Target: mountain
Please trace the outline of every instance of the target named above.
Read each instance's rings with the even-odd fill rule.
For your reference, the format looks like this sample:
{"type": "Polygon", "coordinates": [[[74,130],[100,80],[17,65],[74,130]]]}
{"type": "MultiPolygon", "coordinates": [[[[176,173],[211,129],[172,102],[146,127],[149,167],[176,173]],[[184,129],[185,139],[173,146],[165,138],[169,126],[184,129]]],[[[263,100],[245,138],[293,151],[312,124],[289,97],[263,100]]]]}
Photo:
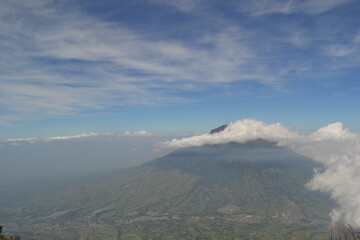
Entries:
{"type": "Polygon", "coordinates": [[[321,165],[284,147],[278,147],[275,143],[260,139],[242,143],[232,143],[179,149],[165,156],[146,163],[141,166],[107,175],[78,179],[44,188],[28,194],[20,193],[10,198],[1,197],[0,221],[4,227],[21,235],[23,239],[120,239],[124,240],[137,239],[301,239],[307,237],[313,239],[321,235],[329,224],[329,213],[335,205],[326,195],[308,190],[305,185],[311,178],[315,168],[321,169],[321,165]]]}
{"type": "Polygon", "coordinates": [[[213,134],[221,132],[226,128],[227,128],[228,125],[226,124],[224,125],[223,125],[214,129],[210,131],[210,134],[213,134]]]}

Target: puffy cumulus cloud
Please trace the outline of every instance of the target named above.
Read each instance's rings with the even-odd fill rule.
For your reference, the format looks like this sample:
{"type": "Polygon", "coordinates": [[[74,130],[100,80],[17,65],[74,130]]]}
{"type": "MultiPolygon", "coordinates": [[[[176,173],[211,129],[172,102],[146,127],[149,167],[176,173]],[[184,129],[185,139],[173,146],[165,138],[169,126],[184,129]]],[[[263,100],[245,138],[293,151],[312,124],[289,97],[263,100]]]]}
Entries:
{"type": "Polygon", "coordinates": [[[204,134],[186,138],[178,139],[174,139],[170,141],[159,143],[158,147],[178,148],[235,142],[241,143],[259,138],[265,139],[278,142],[278,145],[287,147],[318,162],[323,164],[325,170],[315,172],[313,178],[307,185],[308,189],[329,193],[332,198],[338,203],[338,208],[333,210],[330,214],[334,222],[345,221],[356,226],[360,227],[360,135],[353,133],[348,129],[344,128],[343,124],[339,122],[327,125],[307,135],[300,134],[295,131],[293,131],[279,123],[272,124],[268,124],[252,119],[244,119],[229,124],[224,130],[217,133],[210,134],[204,134]]]}
{"type": "Polygon", "coordinates": [[[331,216],[334,221],[345,221],[350,224],[360,227],[360,154],[359,156],[360,144],[350,147],[350,148],[354,147],[358,149],[351,149],[347,148],[349,152],[343,155],[333,156],[329,154],[323,154],[329,156],[329,161],[323,161],[326,168],[324,172],[316,174],[312,180],[306,185],[311,189],[330,193],[331,197],[339,204],[339,208],[332,210],[331,216]],[[349,151],[355,151],[352,153],[349,151]]]}
{"type": "Polygon", "coordinates": [[[131,131],[126,131],[123,133],[118,136],[150,136],[151,134],[151,133],[145,130],[139,130],[141,131],[129,132],[131,131]]]}
{"type": "Polygon", "coordinates": [[[222,144],[232,142],[237,142],[241,143],[259,138],[262,138],[273,141],[281,141],[285,139],[292,139],[300,137],[296,132],[291,131],[279,123],[267,125],[263,122],[252,119],[244,119],[229,124],[223,131],[217,133],[211,134],[204,134],[186,138],[178,139],[174,139],[170,141],[159,143],[159,147],[181,148],[195,146],[201,146],[207,144],[222,144]]]}
{"type": "Polygon", "coordinates": [[[336,123],[320,129],[310,136],[314,139],[294,148],[298,152],[307,156],[324,165],[324,171],[316,173],[311,181],[306,185],[312,190],[316,190],[329,193],[332,198],[338,203],[339,207],[331,212],[331,216],[334,222],[343,221],[358,227],[360,226],[360,135],[352,133],[348,129],[339,128],[340,123],[336,123]]]}
{"type": "Polygon", "coordinates": [[[339,140],[353,138],[355,137],[355,134],[351,133],[348,129],[344,129],[343,124],[340,122],[335,122],[337,123],[330,124],[327,126],[320,128],[315,132],[311,134],[310,135],[309,137],[314,140],[331,140],[331,139],[335,140],[339,140]]]}

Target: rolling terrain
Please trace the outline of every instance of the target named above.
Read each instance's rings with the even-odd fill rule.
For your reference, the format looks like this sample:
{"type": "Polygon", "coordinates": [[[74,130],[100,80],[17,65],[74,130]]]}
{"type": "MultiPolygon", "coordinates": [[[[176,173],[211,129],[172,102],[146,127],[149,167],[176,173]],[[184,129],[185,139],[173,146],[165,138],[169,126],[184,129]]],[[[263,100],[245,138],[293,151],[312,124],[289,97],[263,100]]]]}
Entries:
{"type": "Polygon", "coordinates": [[[329,224],[329,212],[336,205],[326,195],[308,190],[305,185],[311,178],[315,168],[321,169],[320,165],[309,159],[263,139],[258,139],[241,144],[233,143],[179,149],[165,156],[146,163],[141,166],[109,174],[71,180],[38,188],[33,193],[19,190],[17,194],[1,196],[0,222],[9,230],[19,235],[24,239],[143,239],[296,239],[315,238],[321,236],[329,224]]]}

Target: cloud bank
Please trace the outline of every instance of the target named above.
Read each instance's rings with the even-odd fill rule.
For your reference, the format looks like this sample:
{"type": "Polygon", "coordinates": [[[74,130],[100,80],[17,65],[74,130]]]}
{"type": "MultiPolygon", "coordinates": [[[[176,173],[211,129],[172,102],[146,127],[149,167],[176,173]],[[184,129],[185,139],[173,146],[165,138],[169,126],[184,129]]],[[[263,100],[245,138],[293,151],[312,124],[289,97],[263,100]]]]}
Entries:
{"type": "Polygon", "coordinates": [[[312,180],[306,185],[310,189],[329,193],[332,198],[338,203],[339,207],[330,213],[331,217],[334,222],[344,221],[350,224],[360,227],[360,135],[353,133],[348,129],[344,128],[343,124],[338,122],[325,126],[310,134],[304,135],[290,129],[284,126],[280,123],[268,124],[252,119],[244,119],[229,124],[223,131],[211,134],[204,134],[191,137],[173,140],[159,143],[157,147],[168,148],[182,148],[194,146],[199,146],[211,144],[222,144],[232,142],[242,143],[260,138],[278,142],[278,146],[286,146],[324,165],[324,171],[315,173],[312,180]]]}
{"type": "Polygon", "coordinates": [[[273,141],[279,141],[285,139],[290,139],[298,137],[298,135],[296,132],[292,132],[283,126],[279,123],[267,125],[262,122],[251,119],[244,119],[233,123],[229,123],[227,127],[222,131],[218,133],[212,134],[204,134],[186,138],[179,139],[174,139],[170,141],[158,144],[162,147],[181,148],[195,146],[200,146],[208,144],[222,144],[232,142],[237,142],[241,143],[258,138],[262,138],[273,141]]]}

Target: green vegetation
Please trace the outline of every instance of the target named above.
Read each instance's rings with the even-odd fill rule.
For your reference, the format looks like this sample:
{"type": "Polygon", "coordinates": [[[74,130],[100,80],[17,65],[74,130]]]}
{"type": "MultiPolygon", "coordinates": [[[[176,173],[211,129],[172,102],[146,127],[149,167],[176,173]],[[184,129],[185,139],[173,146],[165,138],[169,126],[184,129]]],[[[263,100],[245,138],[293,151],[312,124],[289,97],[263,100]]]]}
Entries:
{"type": "Polygon", "coordinates": [[[22,239],[18,236],[6,236],[2,234],[3,227],[1,225],[0,228],[0,240],[20,240],[22,239]]]}
{"type": "Polygon", "coordinates": [[[351,225],[341,224],[340,225],[336,225],[331,228],[331,229],[322,240],[360,240],[360,229],[354,229],[351,225]]]}
{"type": "Polygon", "coordinates": [[[180,150],[136,168],[124,170],[117,173],[89,178],[74,179],[64,183],[41,188],[31,193],[20,193],[11,196],[12,202],[8,201],[10,197],[0,197],[0,202],[4,206],[0,211],[0,222],[6,223],[8,228],[30,239],[122,239],[281,239],[313,239],[320,238],[329,224],[329,212],[335,205],[326,195],[310,191],[304,187],[311,177],[314,168],[320,167],[312,161],[283,148],[279,148],[268,142],[255,142],[241,145],[232,144],[200,147],[180,150]]]}

